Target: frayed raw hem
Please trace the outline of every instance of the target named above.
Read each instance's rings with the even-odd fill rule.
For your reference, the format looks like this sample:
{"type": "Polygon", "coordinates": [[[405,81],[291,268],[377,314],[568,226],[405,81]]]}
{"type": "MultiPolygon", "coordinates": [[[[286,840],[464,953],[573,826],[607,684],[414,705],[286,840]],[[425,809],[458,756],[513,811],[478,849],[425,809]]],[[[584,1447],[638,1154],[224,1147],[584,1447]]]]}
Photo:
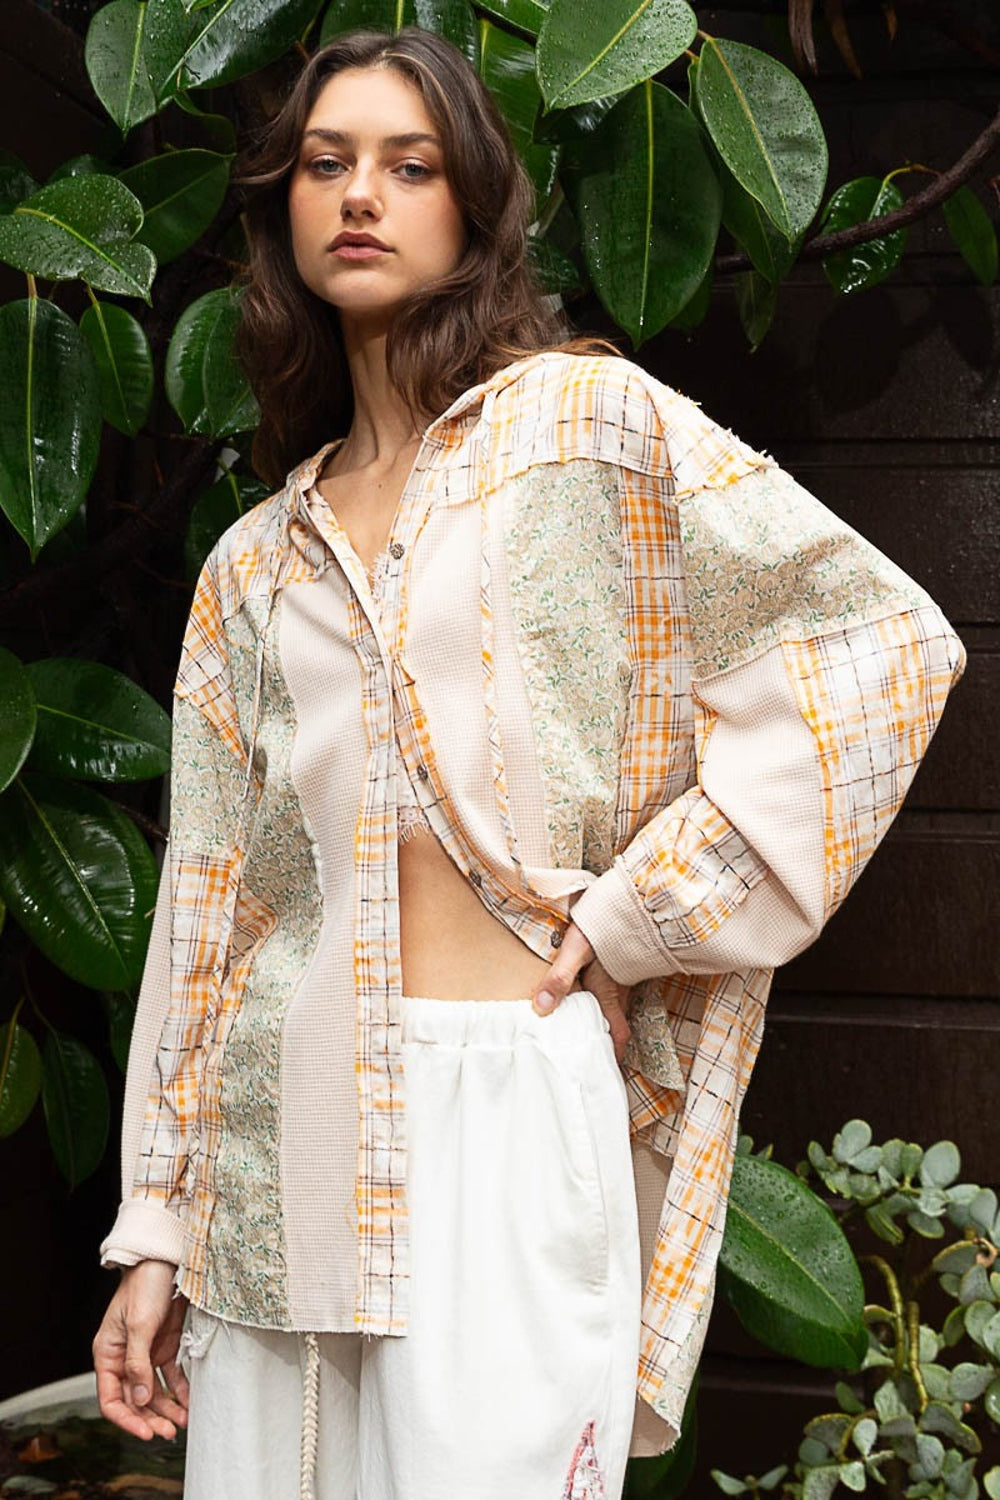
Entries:
{"type": "Polygon", "coordinates": [[[594,1441],[595,1424],[591,1421],[585,1427],[575,1449],[565,1483],[561,1500],[606,1500],[606,1490],[597,1457],[594,1441]]]}

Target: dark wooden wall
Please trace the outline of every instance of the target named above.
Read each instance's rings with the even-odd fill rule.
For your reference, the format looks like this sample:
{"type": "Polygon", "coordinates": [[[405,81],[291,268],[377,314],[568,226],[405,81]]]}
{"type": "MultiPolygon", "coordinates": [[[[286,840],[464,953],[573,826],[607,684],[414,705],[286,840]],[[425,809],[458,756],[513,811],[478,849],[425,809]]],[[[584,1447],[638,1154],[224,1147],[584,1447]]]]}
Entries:
{"type": "MultiPolygon", "coordinates": [[[[744,1127],[791,1165],[852,1115],[869,1119],[879,1139],[895,1134],[926,1143],[947,1135],[961,1146],[965,1177],[996,1184],[1000,1178],[1000,1137],[996,1101],[1000,1064],[1000,454],[1000,291],[978,289],[936,221],[915,228],[905,265],[886,286],[847,300],[834,298],[817,266],[800,266],[782,292],[775,327],[756,355],[748,353],[727,287],[719,286],[707,326],[693,338],[667,333],[640,351],[642,362],[758,446],[766,447],[835,510],[924,584],[959,628],[970,662],[902,815],[846,905],[816,946],[778,976],[765,1044],[746,1106],[744,1127]]],[[[95,1248],[117,1198],[113,1160],[71,1199],[57,1181],[38,1122],[0,1147],[0,1209],[5,1361],[0,1368],[0,1395],[83,1367],[109,1279],[94,1271],[95,1248]]],[[[913,159],[941,168],[957,158],[997,108],[999,74],[949,43],[919,30],[900,4],[900,38],[890,52],[873,23],[851,23],[870,76],[860,85],[846,75],[827,43],[816,96],[832,147],[831,185],[913,159]]],[[[706,1468],[763,1469],[793,1453],[800,1424],[825,1404],[826,1381],[757,1352],[720,1309],[704,1367],[698,1500],[717,1494],[706,1468]]],[[[64,33],[26,0],[6,0],[0,33],[0,108],[4,141],[43,176],[68,154],[98,148],[105,131],[64,33]]],[[[707,31],[752,40],[773,35],[774,20],[757,20],[743,12],[698,12],[707,31]]],[[[970,4],[986,34],[1000,47],[991,0],[970,4]]],[[[983,174],[976,185],[987,203],[992,196],[983,174]]]]}
{"type": "MultiPolygon", "coordinates": [[[[847,299],[834,298],[818,265],[800,264],[781,293],[774,328],[754,355],[741,339],[730,290],[718,287],[707,327],[691,338],[665,333],[641,351],[642,362],[757,446],[765,447],[834,510],[924,585],[960,631],[969,663],[900,816],[845,905],[815,946],[777,975],[765,1039],[742,1122],[759,1146],[773,1141],[778,1159],[794,1166],[812,1138],[825,1142],[851,1116],[868,1119],[878,1141],[895,1135],[927,1144],[946,1136],[960,1145],[964,1180],[1000,1183],[1000,667],[1000,288],[978,288],[936,217],[913,228],[906,261],[887,284],[847,299]]],[[[851,25],[871,74],[860,85],[838,68],[829,44],[815,95],[831,145],[830,186],[914,160],[942,169],[958,158],[994,114],[1000,99],[1000,74],[927,32],[918,35],[901,4],[898,44],[890,53],[874,25],[851,25]]],[[[754,1350],[725,1309],[716,1310],[703,1372],[698,1500],[718,1494],[706,1471],[714,1465],[739,1474],[793,1459],[801,1423],[828,1406],[830,1382],[754,1350]]],[[[747,14],[698,12],[705,30],[752,41],[767,32],[747,14]]],[[[996,215],[996,192],[986,178],[1000,169],[996,155],[973,185],[996,215]]],[[[982,32],[1000,46],[1000,16],[980,6],[982,32]]]]}

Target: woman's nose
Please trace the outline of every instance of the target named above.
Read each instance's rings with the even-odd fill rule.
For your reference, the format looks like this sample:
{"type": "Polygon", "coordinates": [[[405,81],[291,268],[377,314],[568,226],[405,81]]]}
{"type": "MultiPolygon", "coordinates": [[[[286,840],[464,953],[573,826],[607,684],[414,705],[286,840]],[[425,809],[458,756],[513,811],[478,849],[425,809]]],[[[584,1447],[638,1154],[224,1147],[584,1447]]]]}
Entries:
{"type": "Polygon", "coordinates": [[[352,172],[342,197],[341,208],[343,216],[362,215],[378,217],[381,211],[381,206],[375,171],[371,165],[358,163],[352,172]]]}

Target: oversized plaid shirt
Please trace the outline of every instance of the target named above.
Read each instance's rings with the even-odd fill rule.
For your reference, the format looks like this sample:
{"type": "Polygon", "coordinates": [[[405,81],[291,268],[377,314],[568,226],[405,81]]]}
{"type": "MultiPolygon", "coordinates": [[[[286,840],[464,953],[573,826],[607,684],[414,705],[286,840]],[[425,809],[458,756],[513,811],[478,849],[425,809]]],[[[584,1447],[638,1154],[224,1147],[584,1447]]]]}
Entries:
{"type": "Polygon", "coordinates": [[[376,603],[359,558],[313,487],[328,448],[222,537],[199,581],[177,681],[171,842],[130,1060],[124,1147],[124,1205],[103,1251],[110,1262],[157,1256],[179,1263],[179,1286],[197,1305],[250,1324],[404,1334],[407,1317],[405,1086],[398,1053],[400,978],[395,778],[398,753],[432,829],[489,911],[538,955],[550,958],[572,914],[612,977],[636,987],[627,1065],[633,1129],[673,1160],[644,1302],[638,1393],[675,1427],[705,1330],[742,1098],[758,1048],[771,970],[810,943],[842,900],[896,814],[964,659],[960,643],[925,592],[780,470],[626,360],[550,352],[521,361],[465,395],[428,428],[395,517],[376,603]]]}

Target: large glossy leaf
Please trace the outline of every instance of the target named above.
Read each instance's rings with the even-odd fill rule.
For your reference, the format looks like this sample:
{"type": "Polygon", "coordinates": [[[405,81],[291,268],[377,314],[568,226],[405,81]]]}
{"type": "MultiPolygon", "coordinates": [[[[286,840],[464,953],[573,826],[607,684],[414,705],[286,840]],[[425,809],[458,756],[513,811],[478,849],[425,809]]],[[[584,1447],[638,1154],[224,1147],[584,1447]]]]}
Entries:
{"type": "MultiPolygon", "coordinates": [[[[897,266],[905,247],[907,232],[903,229],[824,258],[823,265],[827,277],[838,292],[847,294],[868,288],[883,280],[897,266]]],[[[903,197],[893,181],[873,177],[862,177],[844,185],[833,194],[823,213],[823,228],[832,232],[882,217],[902,205],[903,197]]]]}
{"type": "Polygon", "coordinates": [[[833,1215],[799,1178],[774,1162],[755,1157],[738,1157],[735,1162],[720,1265],[720,1290],[750,1333],[773,1349],[812,1365],[857,1370],[869,1345],[863,1318],[864,1293],[861,1277],[854,1255],[833,1215]]]}
{"type": "Polygon", "coordinates": [[[15,207],[11,213],[0,218],[0,258],[21,270],[50,279],[83,278],[96,288],[147,299],[157,264],[150,249],[133,238],[142,225],[143,213],[138,199],[118,179],[100,174],[88,174],[51,183],[15,207]]]}
{"type": "Polygon", "coordinates": [[[213,4],[195,10],[190,17],[193,27],[182,57],[183,79],[186,86],[201,87],[231,82],[262,67],[282,54],[303,32],[318,10],[321,0],[218,0],[213,4]]]}
{"type": "Polygon", "coordinates": [[[356,28],[373,29],[394,32],[404,26],[415,25],[444,37],[453,43],[475,67],[478,60],[478,28],[475,16],[467,0],[334,0],[324,15],[321,31],[321,44],[346,31],[356,28]]]}
{"type": "Polygon", "coordinates": [[[742,326],[752,350],[756,350],[770,328],[776,308],[776,288],[774,283],[754,270],[738,274],[735,283],[737,305],[742,326]]]}
{"type": "Polygon", "coordinates": [[[218,437],[252,429],[258,420],[257,405],[234,351],[234,337],[238,319],[238,307],[234,296],[225,288],[207,294],[188,307],[178,320],[167,351],[165,381],[168,397],[187,431],[218,437]]]}
{"type": "Polygon", "coordinates": [[[721,189],[695,118],[673,93],[650,80],[628,94],[584,143],[568,148],[563,175],[580,227],[588,272],[605,307],[637,345],[663,327],[694,296],[710,265],[721,216],[721,189]]]}
{"type": "Polygon", "coordinates": [[[184,544],[185,574],[192,582],[196,579],[211,549],[222,534],[250,508],[268,495],[271,491],[262,481],[230,472],[197,497],[192,508],[184,544]]]}
{"type": "Polygon", "coordinates": [[[112,0],[93,15],[88,31],[85,50],[86,65],[94,90],[123,133],[154,114],[177,92],[179,66],[192,25],[180,0],[112,0]]]}
{"type": "Polygon", "coordinates": [[[38,705],[38,726],[29,761],[33,769],[56,775],[115,782],[136,781],[164,774],[169,767],[171,732],[169,715],[144,691],[124,675],[100,663],[74,659],[48,658],[31,663],[27,669],[38,705]]]}
{"type": "Polygon", "coordinates": [[[0,306],[0,506],[35,557],[43,544],[65,526],[84,501],[97,459],[101,419],[98,376],[89,347],[75,323],[56,306],[37,297],[0,306]]]}
{"type": "Polygon", "coordinates": [[[157,873],[152,854],[130,820],[112,803],[89,788],[33,774],[24,774],[0,801],[0,890],[11,913],[47,958],[73,978],[96,989],[127,989],[139,981],[148,940],[149,916],[156,899],[157,873]]]}
{"type": "Polygon", "coordinates": [[[107,1142],[110,1114],[108,1090],[102,1069],[93,1054],[77,1038],[51,1028],[44,1043],[42,1097],[49,1139],[57,1165],[70,1185],[74,1187],[91,1175],[102,1159],[107,1142]]]}
{"type": "Polygon", "coordinates": [[[99,175],[113,175],[107,161],[91,153],[86,153],[66,159],[50,175],[48,183],[59,181],[69,177],[99,175]]]}
{"type": "Polygon", "coordinates": [[[98,377],[103,415],[110,424],[128,436],[135,436],[147,418],[153,394],[153,368],[151,352],[144,330],[132,315],[118,305],[95,302],[82,316],[79,326],[93,354],[98,377]]]}
{"type": "Polygon", "coordinates": [[[791,241],[804,232],[819,208],[826,179],[828,156],[824,133],[814,107],[800,80],[773,57],[745,44],[710,37],[702,45],[697,73],[697,105],[722,159],[743,188],[762,204],[771,221],[791,241]]]}
{"type": "Polygon", "coordinates": [[[200,149],[190,149],[153,157],[120,174],[120,179],[138,198],[144,210],[144,220],[138,236],[153,252],[160,265],[183,252],[204,233],[221,206],[229,180],[231,157],[200,149]]]}
{"type": "Polygon", "coordinates": [[[479,71],[505,117],[512,139],[524,162],[543,202],[552,186],[559,154],[558,146],[534,143],[534,127],[542,102],[535,69],[535,49],[527,42],[484,19],[479,22],[479,71]]]}
{"type": "Polygon", "coordinates": [[[35,735],[37,718],[35,696],[27,669],[13,653],[0,646],[0,792],[7,788],[16,776],[30,749],[35,735]]]}
{"type": "Polygon", "coordinates": [[[723,169],[723,221],[728,231],[749,256],[756,271],[772,283],[777,283],[785,276],[794,262],[799,246],[799,241],[790,242],[773,224],[758,200],[744,190],[728,170],[723,169]]]}
{"type": "Polygon", "coordinates": [[[40,1091],[42,1078],[41,1058],[33,1037],[12,1018],[0,1030],[0,1138],[8,1136],[18,1129],[31,1112],[40,1091]]]}
{"type": "Polygon", "coordinates": [[[512,29],[530,38],[536,38],[547,14],[547,5],[538,0],[485,0],[477,0],[477,10],[502,22],[505,27],[512,29]]]}
{"type": "Polygon", "coordinates": [[[603,5],[581,5],[578,0],[553,0],[538,39],[538,77],[547,107],[563,108],[623,92],[650,77],[681,55],[694,39],[698,22],[686,0],[604,0],[603,5]]]}
{"type": "Polygon", "coordinates": [[[7,213],[17,204],[37,191],[39,186],[22,161],[12,153],[0,148],[0,213],[7,213]]]}
{"type": "Polygon", "coordinates": [[[983,204],[970,188],[963,185],[941,206],[952,240],[981,285],[990,286],[996,280],[998,269],[998,246],[996,230],[983,204]]]}

